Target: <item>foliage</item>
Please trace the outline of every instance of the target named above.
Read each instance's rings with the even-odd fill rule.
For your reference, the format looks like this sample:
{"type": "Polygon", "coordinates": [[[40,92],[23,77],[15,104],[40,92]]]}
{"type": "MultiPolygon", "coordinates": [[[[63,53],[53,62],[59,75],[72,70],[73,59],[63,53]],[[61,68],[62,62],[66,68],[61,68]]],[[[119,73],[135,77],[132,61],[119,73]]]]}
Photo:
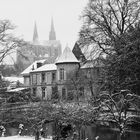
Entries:
{"type": "Polygon", "coordinates": [[[139,57],[140,51],[140,43],[139,39],[140,35],[140,28],[138,27],[133,27],[135,28],[131,29],[131,32],[129,32],[123,37],[127,39],[126,41],[126,45],[123,45],[122,43],[120,50],[119,48],[120,53],[118,54],[113,54],[113,55],[108,57],[105,61],[106,67],[105,71],[106,75],[106,82],[105,84],[110,91],[111,92],[123,89],[128,89],[133,91],[134,93],[139,94],[140,90],[140,71],[139,73],[140,65],[140,55],[139,57]]]}
{"type": "Polygon", "coordinates": [[[139,112],[140,111],[137,102],[136,104],[136,100],[139,101],[140,101],[140,96],[138,96],[132,93],[131,91],[127,90],[123,90],[119,92],[114,94],[104,93],[100,94],[99,98],[98,99],[98,109],[100,113],[99,112],[100,116],[99,119],[100,121],[104,121],[106,122],[115,124],[115,126],[119,129],[121,138],[123,135],[124,137],[125,132],[130,129],[130,125],[131,127],[135,121],[135,123],[140,123],[139,119],[137,119],[137,112],[139,112]],[[134,109],[134,111],[131,110],[134,109]]]}
{"type": "Polygon", "coordinates": [[[22,102],[16,103],[12,103],[3,104],[0,108],[0,120],[5,124],[7,124],[13,122],[17,122],[25,124],[26,123],[32,127],[40,127],[41,124],[45,121],[55,121],[60,122],[58,121],[63,121],[71,123],[77,123],[84,124],[94,122],[97,117],[98,119],[98,113],[91,105],[84,103],[86,104],[81,103],[77,104],[76,102],[68,103],[58,102],[60,103],[55,103],[43,101],[42,102],[38,102],[34,103],[31,102],[27,104],[22,104],[22,102]]]}
{"type": "MultiPolygon", "coordinates": [[[[0,79],[0,88],[5,88],[9,85],[9,81],[6,81],[2,79],[1,81],[0,79]]],[[[2,93],[2,92],[1,91],[1,93],[2,93]]]]}
{"type": "Polygon", "coordinates": [[[96,94],[98,94],[99,86],[99,77],[101,66],[101,65],[98,59],[92,61],[88,61],[88,60],[80,67],[84,66],[83,67],[82,69],[78,69],[77,71],[73,71],[73,72],[67,74],[67,79],[66,83],[68,91],[68,98],[71,99],[77,99],[77,101],[81,99],[84,100],[88,99],[88,97],[86,95],[92,96],[90,97],[95,98],[96,94]]]}
{"type": "Polygon", "coordinates": [[[73,71],[73,72],[67,74],[67,79],[66,83],[68,91],[68,100],[72,100],[76,99],[74,100],[79,101],[82,96],[81,96],[82,94],[81,95],[81,91],[82,93],[81,88],[83,88],[85,83],[84,82],[83,80],[84,74],[82,71],[78,70],[77,71],[73,71]]]}
{"type": "Polygon", "coordinates": [[[52,95],[51,99],[55,100],[55,101],[59,99],[60,98],[59,95],[58,88],[56,84],[52,89],[53,91],[52,90],[52,95]]]}
{"type": "Polygon", "coordinates": [[[1,64],[0,67],[1,71],[3,76],[10,76],[10,74],[16,74],[14,67],[8,67],[7,65],[1,64]]]}
{"type": "Polygon", "coordinates": [[[19,93],[14,93],[14,95],[10,96],[7,100],[8,103],[12,103],[21,102],[25,102],[29,101],[29,99],[28,94],[23,95],[23,93],[21,92],[17,92],[19,93]]]}
{"type": "Polygon", "coordinates": [[[40,100],[40,98],[32,96],[30,92],[31,91],[18,91],[20,92],[16,92],[12,93],[12,95],[8,97],[7,102],[8,103],[24,102],[39,102],[40,100]]]}

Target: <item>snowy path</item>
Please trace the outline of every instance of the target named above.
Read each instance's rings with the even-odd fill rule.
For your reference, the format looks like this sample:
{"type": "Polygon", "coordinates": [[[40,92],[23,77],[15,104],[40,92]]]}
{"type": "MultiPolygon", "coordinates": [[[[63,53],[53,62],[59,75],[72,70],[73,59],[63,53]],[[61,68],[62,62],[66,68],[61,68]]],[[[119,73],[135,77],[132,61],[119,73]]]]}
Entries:
{"type": "MultiPolygon", "coordinates": [[[[23,136],[12,136],[8,137],[0,137],[0,140],[35,140],[35,137],[23,136]]],[[[49,139],[45,138],[46,139],[42,138],[40,139],[43,140],[51,140],[53,139],[49,139]]]]}

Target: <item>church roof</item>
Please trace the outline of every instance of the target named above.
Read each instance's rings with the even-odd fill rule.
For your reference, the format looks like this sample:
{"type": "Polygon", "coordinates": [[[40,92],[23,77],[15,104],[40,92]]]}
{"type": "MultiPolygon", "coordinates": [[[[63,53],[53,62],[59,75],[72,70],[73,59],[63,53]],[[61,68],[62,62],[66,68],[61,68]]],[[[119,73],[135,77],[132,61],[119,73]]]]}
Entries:
{"type": "Polygon", "coordinates": [[[37,72],[50,71],[58,69],[57,68],[55,64],[46,64],[32,71],[33,72],[37,72]]]}
{"type": "Polygon", "coordinates": [[[52,17],[51,24],[51,29],[49,35],[49,40],[56,40],[56,36],[54,26],[53,19],[52,17]]]}
{"type": "Polygon", "coordinates": [[[33,42],[34,44],[38,44],[38,35],[36,21],[34,27],[33,42]]]}
{"type": "Polygon", "coordinates": [[[64,50],[61,56],[56,60],[56,64],[63,63],[79,63],[79,62],[69,47],[67,46],[64,50]]]}
{"type": "Polygon", "coordinates": [[[42,63],[42,64],[47,60],[44,59],[42,60],[35,61],[34,63],[33,63],[22,72],[21,75],[29,75],[29,73],[36,69],[37,69],[37,63],[42,63]]]}

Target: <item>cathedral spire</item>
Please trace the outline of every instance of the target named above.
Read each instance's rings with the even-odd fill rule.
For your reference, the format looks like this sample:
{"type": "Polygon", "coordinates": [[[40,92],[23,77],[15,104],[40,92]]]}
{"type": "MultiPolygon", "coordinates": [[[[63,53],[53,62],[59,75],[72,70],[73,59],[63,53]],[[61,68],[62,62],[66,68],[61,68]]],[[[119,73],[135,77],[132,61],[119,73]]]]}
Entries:
{"type": "Polygon", "coordinates": [[[33,39],[33,43],[38,43],[38,35],[36,22],[35,21],[34,28],[33,39]]]}
{"type": "Polygon", "coordinates": [[[51,20],[51,30],[49,34],[49,40],[56,40],[56,36],[54,27],[53,18],[51,20]]]}

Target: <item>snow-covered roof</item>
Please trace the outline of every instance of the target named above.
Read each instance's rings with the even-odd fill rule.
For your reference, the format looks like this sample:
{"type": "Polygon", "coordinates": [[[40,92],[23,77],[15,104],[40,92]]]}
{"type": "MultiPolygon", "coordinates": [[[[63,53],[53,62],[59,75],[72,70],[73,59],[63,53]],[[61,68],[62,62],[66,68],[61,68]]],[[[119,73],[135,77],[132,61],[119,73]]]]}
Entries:
{"type": "Polygon", "coordinates": [[[17,92],[22,91],[28,88],[16,88],[14,89],[8,89],[7,92],[17,92]]]}
{"type": "Polygon", "coordinates": [[[61,56],[56,60],[56,64],[63,63],[79,63],[79,62],[69,47],[67,46],[64,50],[61,56]]]}
{"type": "Polygon", "coordinates": [[[13,76],[9,77],[3,77],[4,80],[11,82],[15,82],[19,81],[20,83],[24,83],[23,77],[20,77],[13,76]]]}
{"type": "Polygon", "coordinates": [[[31,71],[33,72],[37,72],[50,71],[58,69],[57,68],[55,64],[46,64],[40,67],[35,70],[31,71]]]}
{"type": "Polygon", "coordinates": [[[33,63],[22,72],[21,75],[29,75],[29,73],[36,69],[37,69],[37,63],[42,63],[42,64],[47,60],[44,59],[42,60],[38,60],[33,63]]]}

